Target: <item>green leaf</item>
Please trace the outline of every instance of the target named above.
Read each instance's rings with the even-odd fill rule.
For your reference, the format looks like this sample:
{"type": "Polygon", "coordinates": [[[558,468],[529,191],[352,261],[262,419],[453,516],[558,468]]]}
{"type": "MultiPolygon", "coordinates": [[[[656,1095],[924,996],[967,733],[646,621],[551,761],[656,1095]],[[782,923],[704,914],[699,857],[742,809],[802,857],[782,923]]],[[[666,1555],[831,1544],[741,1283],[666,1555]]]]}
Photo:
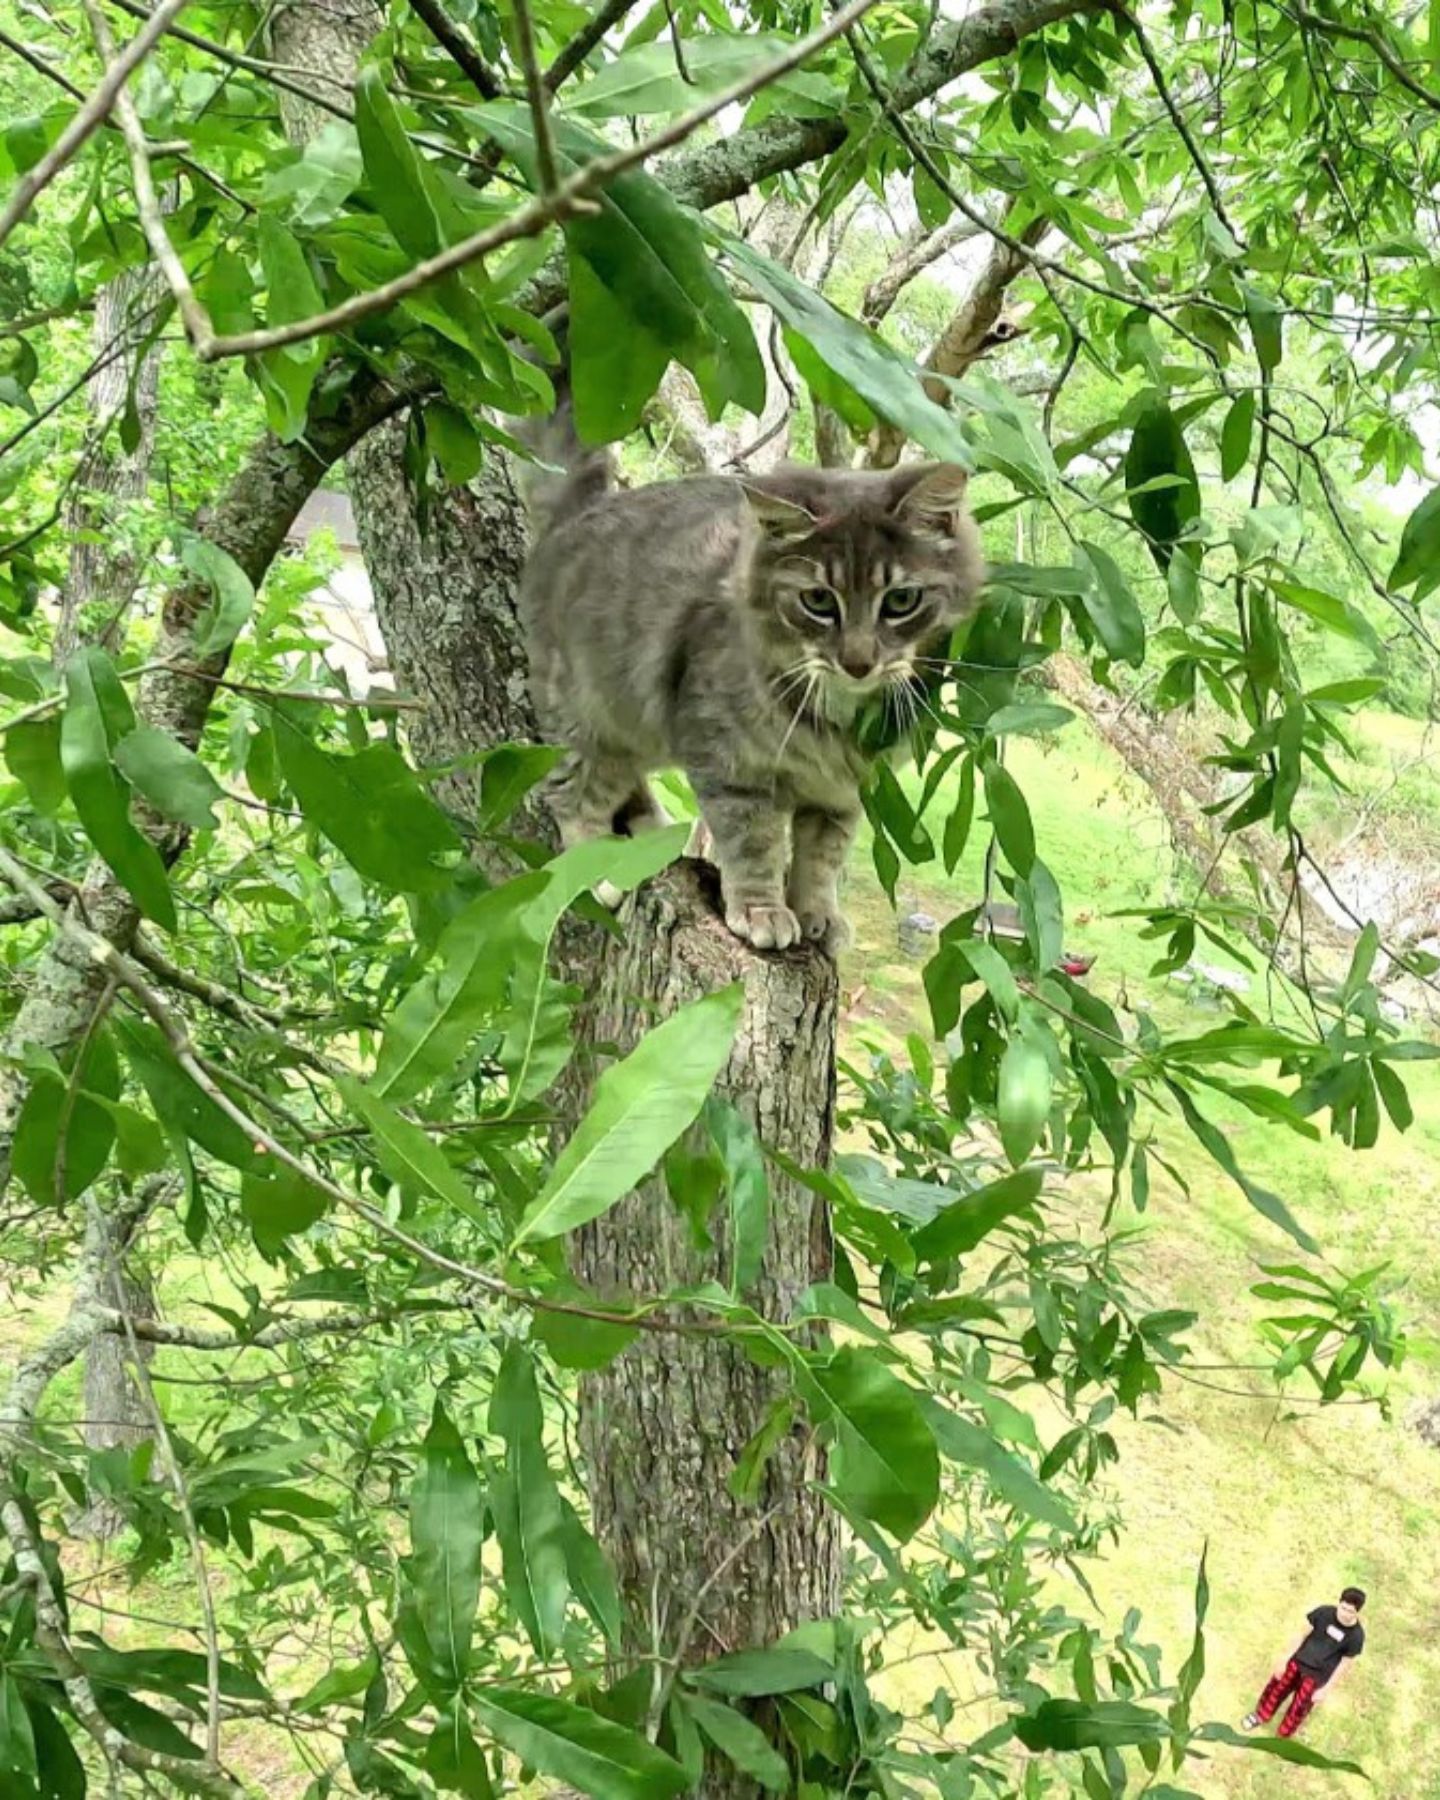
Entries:
{"type": "Polygon", "coordinates": [[[1182,1086],[1166,1076],[1165,1082],[1179,1104],[1190,1129],[1216,1162],[1244,1192],[1251,1205],[1305,1249],[1314,1254],[1320,1254],[1318,1243],[1297,1221],[1279,1197],[1250,1180],[1242,1171],[1224,1134],[1200,1112],[1182,1086]]]}
{"type": "Polygon", "coordinates": [[[1050,1060],[1037,1037],[1022,1029],[1007,1045],[999,1065],[997,1111],[1002,1144],[1013,1166],[1020,1167],[1038,1142],[1049,1115],[1052,1093],[1052,1076],[1050,1060]]]}
{"type": "Polygon", "coordinates": [[[1175,545],[1186,525],[1200,516],[1200,498],[1196,470],[1179,423],[1162,396],[1153,396],[1137,418],[1125,462],[1125,481],[1132,518],[1143,533],[1162,572],[1169,568],[1175,545]],[[1163,486],[1150,486],[1168,477],[1163,486]]]}
{"type": "Polygon", "coordinates": [[[554,769],[565,753],[559,745],[499,743],[486,752],[481,765],[481,797],[478,825],[483,833],[497,832],[505,825],[524,798],[554,769]]]}
{"type": "Polygon", "coordinates": [[[178,926],[164,862],[153,844],[132,822],[129,815],[130,789],[112,761],[114,746],[136,727],[133,709],[109,657],[93,646],[80,650],[65,667],[67,698],[61,726],[60,750],[67,785],[86,835],[145,916],[172,933],[178,926]]]}
{"type": "Polygon", "coordinates": [[[304,815],[350,861],[359,874],[393,891],[430,892],[448,886],[454,877],[434,859],[460,849],[459,837],[446,817],[427,796],[400,753],[389,744],[372,744],[354,756],[333,755],[319,749],[280,713],[275,716],[277,746],[284,775],[304,815]]]}
{"type": "Polygon", "coordinates": [[[61,721],[57,716],[14,725],[0,737],[0,746],[11,774],[21,783],[37,813],[49,818],[58,812],[66,797],[65,775],[61,759],[61,721]]]}
{"type": "Polygon", "coordinates": [[[114,762],[126,779],[163,816],[197,829],[217,829],[219,824],[212,807],[225,796],[218,782],[200,759],[170,734],[153,727],[139,726],[114,745],[114,762]]]}
{"type": "Polygon", "coordinates": [[[255,600],[254,588],[249,578],[234,559],[217,545],[202,537],[187,533],[181,538],[178,548],[181,561],[192,574],[209,588],[213,598],[195,619],[193,653],[196,658],[211,657],[230,647],[250,618],[255,600]]]}
{"type": "Polygon", "coordinates": [[[992,826],[1001,848],[1014,871],[1021,876],[1028,876],[1035,858],[1035,837],[1029,809],[1023,794],[1008,771],[997,761],[985,763],[983,771],[986,801],[992,826]]]}
{"type": "Polygon", "coordinates": [[[924,1412],[941,1454],[948,1460],[980,1470],[1001,1499],[1025,1515],[1067,1531],[1076,1530],[1076,1519],[1062,1500],[1038,1478],[1024,1461],[1004,1449],[988,1431],[956,1415],[934,1398],[925,1399],[924,1412]]]}
{"type": "Polygon", "coordinates": [[[576,431],[585,443],[606,443],[628,436],[640,427],[647,402],[653,397],[671,360],[671,350],[636,318],[592,269],[587,259],[572,248],[568,258],[571,378],[576,431]]]}
{"type": "MultiPolygon", "coordinates": [[[[267,292],[267,325],[275,327],[314,317],[324,310],[324,301],[305,254],[297,240],[274,213],[261,212],[256,229],[256,241],[267,292]]],[[[256,359],[270,427],[284,444],[296,441],[306,430],[310,392],[327,356],[327,339],[315,337],[259,353],[256,359]]]]}
{"type": "Polygon", "coordinates": [[[1120,1701],[1085,1702],[1066,1699],[1054,1699],[1043,1702],[1034,1712],[1012,1719],[1015,1735],[1025,1747],[1035,1753],[1042,1750],[1063,1751],[1126,1746],[1166,1740],[1171,1733],[1165,1717],[1156,1711],[1120,1701]]]}
{"type": "Polygon", "coordinates": [[[745,242],[710,225],[711,233],[787,326],[811,345],[817,356],[865,400],[871,409],[935,456],[968,469],[975,466],[974,454],[954,415],[928,397],[916,366],[871,330],[841,312],[783,266],[745,242]]]}
{"type": "Polygon", "coordinates": [[[1283,321],[1281,311],[1272,297],[1249,283],[1240,283],[1241,290],[1258,362],[1266,377],[1270,377],[1283,359],[1283,321]]]}
{"type": "Polygon", "coordinates": [[[492,1800],[495,1792],[487,1762],[472,1734],[462,1701],[457,1697],[438,1718],[425,1750],[423,1768],[441,1791],[460,1793],[469,1800],[492,1800]]]}
{"type": "Polygon", "coordinates": [[[362,178],[363,164],[355,129],[348,123],[334,118],[319,129],[294,162],[267,172],[262,190],[262,202],[266,208],[279,207],[296,226],[310,231],[337,218],[362,178]]]}
{"type": "Polygon", "coordinates": [[[462,486],[477,475],[483,463],[483,445],[473,426],[460,410],[447,402],[431,400],[423,410],[426,439],[447,481],[454,486],[462,486]]]}
{"type": "Polygon", "coordinates": [[[439,1667],[450,1684],[459,1686],[470,1664],[471,1636],[479,1598],[484,1509],[481,1485],[458,1433],[438,1395],[410,1500],[411,1575],[422,1625],[439,1667]]]}
{"type": "Polygon", "coordinates": [[[543,1442],[543,1415],[533,1365],[526,1349],[513,1340],[506,1345],[489,1409],[489,1429],[506,1442],[505,1473],[491,1484],[491,1506],[501,1550],[506,1591],[539,1656],[549,1659],[560,1647],[569,1588],[564,1522],[559,1493],[548,1465],[543,1442]]]}
{"type": "Polygon", "coordinates": [[[62,1199],[74,1199],[87,1190],[104,1170],[117,1134],[112,1108],[119,1089],[119,1073],[110,1037],[101,1033],[90,1040],[78,1069],[64,1082],[49,1071],[35,1076],[16,1122],[12,1150],[12,1171],[38,1206],[52,1206],[62,1199]],[[59,1190],[62,1122],[65,1126],[63,1149],[63,1195],[59,1190]],[[72,1081],[76,1092],[66,1099],[72,1081]]]}
{"type": "Polygon", "coordinates": [[[1137,667],[1143,663],[1145,652],[1145,627],[1138,603],[1114,558],[1098,545],[1086,542],[1081,545],[1094,577],[1094,583],[1085,589],[1082,602],[1108,655],[1115,660],[1128,662],[1137,667]]]}
{"type": "Polygon", "coordinates": [[[755,1698],[794,1692],[819,1686],[835,1679],[836,1670],[833,1664],[811,1650],[778,1646],[727,1654],[688,1672],[690,1681],[735,1697],[755,1698]]]}
{"type": "MultiPolygon", "coordinates": [[[[765,372],[749,321],[707,255],[699,221],[650,175],[638,170],[621,174],[595,196],[598,213],[569,219],[564,227],[568,247],[585,260],[640,333],[637,344],[648,357],[647,336],[693,372],[712,418],[718,418],[725,405],[733,402],[758,415],[765,399],[765,372]]],[[[538,186],[532,125],[526,108],[512,102],[492,102],[474,115],[513,155],[532,187],[538,186]]],[[[609,154],[613,147],[568,118],[553,120],[557,170],[562,180],[595,158],[609,154]]]]}
{"type": "Polygon", "coordinates": [[[1024,1168],[956,1201],[910,1237],[912,1246],[920,1263],[933,1264],[970,1252],[1004,1221],[1035,1208],[1042,1188],[1041,1171],[1024,1168]]]}
{"type": "Polygon", "coordinates": [[[368,1689],[379,1672],[379,1657],[372,1650],[364,1659],[349,1667],[338,1667],[326,1673],[290,1708],[293,1713],[304,1715],[327,1710],[340,1700],[357,1697],[368,1689]]]}
{"type": "Polygon", "coordinates": [[[608,61],[567,100],[567,109],[593,119],[627,118],[686,110],[707,95],[722,92],[756,68],[778,57],[793,45],[793,39],[774,32],[732,34],[728,32],[686,37],[685,58],[687,80],[679,73],[670,43],[639,44],[608,61]]]}
{"type": "Polygon", "coordinates": [[[1233,480],[1242,470],[1249,458],[1256,410],[1256,398],[1253,390],[1246,390],[1237,397],[1228,410],[1221,432],[1221,474],[1224,481],[1233,480]]]}
{"type": "Polygon", "coordinates": [[[286,1238],[303,1232],[324,1216],[329,1204],[325,1194],[296,1171],[282,1165],[266,1176],[246,1173],[241,1184],[241,1210],[261,1253],[272,1258],[283,1248],[286,1238]]]}
{"type": "Polygon", "coordinates": [[[126,1057],[145,1090],[157,1115],[170,1132],[182,1142],[193,1143],[221,1161],[244,1172],[253,1169],[260,1160],[248,1135],[206,1094],[194,1084],[175,1059],[167,1042],[151,1024],[114,1015],[111,1024],[118,1034],[126,1057]]]}
{"type": "Polygon", "coordinates": [[[1414,600],[1418,604],[1440,586],[1440,486],[1436,486],[1418,505],[1406,520],[1396,561],[1388,577],[1388,586],[1396,591],[1415,584],[1414,600]]]}
{"type": "Polygon", "coordinates": [[[684,1704],[704,1734],[740,1771],[774,1792],[784,1793],[790,1790],[790,1771],[785,1759],[757,1725],[736,1710],[692,1693],[685,1697],[684,1704]]]}
{"type": "Polygon", "coordinates": [[[580,1519],[571,1503],[562,1497],[560,1502],[562,1519],[561,1531],[569,1584],[576,1598],[610,1644],[618,1645],[621,1639],[622,1617],[618,1585],[608,1557],[580,1519]]]}
{"type": "Polygon", "coordinates": [[[438,1143],[419,1126],[404,1117],[356,1078],[342,1075],[335,1082],[347,1106],[368,1126],[381,1167],[404,1192],[428,1194],[444,1201],[475,1222],[484,1222],[485,1216],[465,1179],[450,1163],[438,1143]]]}
{"type": "Polygon", "coordinates": [[[373,63],[364,69],[355,87],[355,124],[368,189],[397,243],[416,261],[435,255],[443,246],[444,236],[426,165],[407,134],[388,92],[382,67],[373,63]]]}
{"type": "Polygon", "coordinates": [[[973,820],[975,797],[975,767],[973,758],[967,756],[961,766],[955,803],[945,825],[942,848],[943,861],[947,875],[953,874],[964,851],[973,820]]]}
{"type": "Polygon", "coordinates": [[[550,874],[543,870],[516,878],[478,896],[447,924],[437,944],[438,968],[408,989],[390,1016],[369,1091],[401,1103],[412,1098],[438,1077],[453,1070],[471,1039],[503,1006],[518,941],[527,910],[548,885],[550,874]]]}
{"type": "Polygon", "coordinates": [[[682,1008],[645,1036],[628,1058],[607,1068],[597,1081],[591,1106],[558,1157],[543,1188],[522,1219],[515,1245],[558,1236],[604,1213],[645,1176],[696,1116],[727,1060],[743,1006],[743,987],[734,984],[682,1008]]]}
{"type": "Polygon", "coordinates": [[[939,1460],[935,1440],[915,1393],[880,1362],[872,1352],[847,1345],[813,1371],[813,1379],[830,1404],[836,1436],[829,1474],[838,1493],[856,1512],[882,1526],[902,1543],[912,1537],[933,1511],[939,1492],[939,1460]]]}
{"type": "Polygon", "coordinates": [[[555,986],[545,974],[550,943],[562,917],[575,900],[604,880],[623,892],[652,877],[682,854],[690,829],[682,824],[633,837],[592,839],[574,845],[546,865],[547,887],[527,909],[521,921],[522,942],[514,958],[511,982],[513,1012],[499,1058],[510,1082],[512,1108],[544,1091],[569,1053],[568,1008],[560,1007],[558,1029],[555,1020],[555,986]]]}
{"type": "Polygon", "coordinates": [[[37,1774],[37,1750],[30,1718],[18,1684],[6,1669],[0,1668],[0,1773],[33,1776],[37,1774]]]}
{"type": "Polygon", "coordinates": [[[714,1101],[707,1110],[711,1135],[723,1159],[728,1186],[732,1285],[735,1292],[744,1294],[761,1274],[768,1238],[770,1211],[770,1193],[763,1152],[753,1125],[728,1102],[714,1101]]]}
{"type": "Polygon", "coordinates": [[[1197,1573],[1195,1596],[1195,1625],[1191,1651],[1180,1671],[1177,1679],[1180,1701],[1185,1710],[1185,1718],[1188,1725],[1188,1709],[1203,1680],[1206,1668],[1204,1626],[1210,1602],[1210,1590],[1207,1572],[1208,1542],[1203,1549],[1197,1573]]]}
{"type": "Polygon", "coordinates": [[[542,1693],[503,1687],[491,1687],[471,1694],[471,1708],[478,1723],[533,1771],[569,1783],[595,1800],[666,1800],[686,1787],[686,1775],[679,1765],[637,1733],[603,1718],[594,1712],[542,1693]]]}
{"type": "Polygon", "coordinates": [[[67,1732],[54,1712],[32,1697],[28,1707],[35,1748],[41,1800],[86,1800],[87,1782],[85,1770],[67,1732]]]}
{"type": "Polygon", "coordinates": [[[1194,1741],[1223,1743],[1240,1750],[1271,1756],[1292,1764],[1350,1774],[1369,1779],[1364,1767],[1356,1762],[1327,1756],[1295,1738],[1261,1737],[1247,1736],[1230,1726],[1218,1723],[1206,1723],[1196,1731],[1194,1741]]]}

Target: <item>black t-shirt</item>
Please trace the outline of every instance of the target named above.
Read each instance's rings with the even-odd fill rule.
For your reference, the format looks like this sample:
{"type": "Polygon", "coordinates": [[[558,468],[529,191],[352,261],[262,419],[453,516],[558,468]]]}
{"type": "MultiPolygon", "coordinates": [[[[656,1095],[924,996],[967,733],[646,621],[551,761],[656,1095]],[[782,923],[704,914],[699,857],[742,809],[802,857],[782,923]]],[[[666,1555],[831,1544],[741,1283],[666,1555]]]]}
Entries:
{"type": "Polygon", "coordinates": [[[1365,1639],[1364,1628],[1358,1623],[1347,1628],[1339,1624],[1335,1606],[1325,1606],[1313,1610],[1307,1615],[1311,1630],[1297,1651],[1295,1659],[1303,1670],[1316,1677],[1318,1685],[1324,1685],[1333,1675],[1343,1659],[1356,1657],[1362,1652],[1365,1639]]]}

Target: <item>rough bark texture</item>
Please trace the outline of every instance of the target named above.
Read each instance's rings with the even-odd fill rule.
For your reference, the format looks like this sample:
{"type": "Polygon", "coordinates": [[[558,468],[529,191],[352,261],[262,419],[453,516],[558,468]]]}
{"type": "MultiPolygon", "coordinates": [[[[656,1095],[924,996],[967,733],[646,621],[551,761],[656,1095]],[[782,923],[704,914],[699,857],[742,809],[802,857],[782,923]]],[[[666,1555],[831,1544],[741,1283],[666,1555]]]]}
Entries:
{"type": "MultiPolygon", "coordinates": [[[[82,641],[114,642],[134,597],[140,571],[132,536],[126,529],[123,513],[146,495],[153,445],[159,369],[158,347],[152,346],[136,367],[133,353],[101,364],[87,385],[87,401],[97,440],[86,455],[65,511],[64,532],[70,544],[68,571],[55,631],[54,660],[60,666],[82,641]],[[119,441],[118,424],[133,375],[138,439],[128,451],[119,441]],[[96,604],[97,618],[89,619],[91,605],[96,604]]],[[[157,291],[152,271],[145,267],[122,271],[101,289],[96,301],[91,340],[98,355],[134,329],[132,314],[157,291]]]]}
{"type": "MultiPolygon", "coordinates": [[[[402,464],[403,421],[395,420],[376,432],[351,456],[347,465],[356,521],[390,665],[403,688],[426,704],[409,726],[410,746],[418,761],[432,765],[461,758],[493,743],[534,741],[539,737],[527,687],[527,671],[516,612],[516,589],[526,550],[526,526],[507,458],[492,452],[481,475],[466,488],[449,489],[432,498],[424,532],[420,529],[416,499],[402,464]]],[[[448,773],[435,784],[438,797],[458,813],[473,819],[478,805],[479,772],[471,766],[448,773]]],[[[550,838],[549,816],[538,803],[520,809],[510,827],[519,834],[550,838]]]]}
{"type": "MultiPolygon", "coordinates": [[[[84,1441],[93,1452],[116,1448],[129,1451],[150,1435],[149,1419],[143,1398],[131,1372],[129,1345],[123,1332],[98,1333],[86,1346],[83,1371],[84,1441]]],[[[138,1258],[127,1258],[123,1266],[124,1307],[132,1321],[143,1324],[158,1319],[157,1298],[150,1276],[138,1258]]],[[[75,1525],[78,1532],[103,1541],[117,1535],[125,1525],[124,1514],[113,1501],[98,1499],[75,1525]]],[[[154,1345],[141,1338],[137,1346],[142,1361],[148,1364],[154,1355],[154,1345]]]]}
{"type": "MultiPolygon", "coordinates": [[[[839,1552],[835,1516],[806,1486],[823,1473],[818,1456],[796,1432],[772,1458],[758,1503],[738,1502],[727,1489],[737,1458],[787,1379],[755,1365],[726,1342],[643,1334],[618,1360],[583,1385],[582,1439],[590,1466],[596,1522],[617,1567],[632,1626],[653,1650],[655,1584],[662,1576],[660,1637],[671,1652],[691,1610],[689,1660],[771,1640],[803,1619],[830,1616],[839,1602],[839,1552]],[[727,1557],[734,1566],[714,1581],[727,1557]]],[[[837,982],[834,964],[816,951],[756,956],[729,933],[718,917],[713,872],[688,861],[641,893],[627,915],[624,938],[604,957],[586,1030],[587,1041],[628,1051],[652,1021],[734,981],[745,983],[745,1009],[731,1058],[716,1087],[752,1122],[764,1143],[811,1167],[828,1162],[833,1124],[837,982]]],[[[654,1179],[577,1237],[575,1272],[606,1299],[710,1279],[730,1281],[730,1259],[722,1229],[714,1251],[700,1252],[662,1182],[654,1179]]],[[[804,1187],[772,1171],[769,1233],[763,1271],[747,1299],[768,1317],[783,1321],[808,1285],[831,1274],[832,1248],[826,1205],[804,1187]]]]}

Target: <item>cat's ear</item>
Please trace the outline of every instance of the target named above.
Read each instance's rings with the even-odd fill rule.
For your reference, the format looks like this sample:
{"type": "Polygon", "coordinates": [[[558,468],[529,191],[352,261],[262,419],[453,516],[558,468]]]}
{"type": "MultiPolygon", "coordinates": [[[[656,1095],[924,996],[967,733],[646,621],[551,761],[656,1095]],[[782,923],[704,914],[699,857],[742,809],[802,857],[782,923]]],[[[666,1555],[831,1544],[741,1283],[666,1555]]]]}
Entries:
{"type": "Polygon", "coordinates": [[[911,466],[898,471],[892,479],[891,512],[919,530],[954,537],[959,531],[961,518],[964,512],[969,471],[954,463],[930,463],[911,466]]]}
{"type": "Polygon", "coordinates": [[[741,486],[751,513],[765,535],[775,541],[796,540],[807,536],[815,529],[816,519],[807,509],[749,482],[742,482],[741,486]]]}

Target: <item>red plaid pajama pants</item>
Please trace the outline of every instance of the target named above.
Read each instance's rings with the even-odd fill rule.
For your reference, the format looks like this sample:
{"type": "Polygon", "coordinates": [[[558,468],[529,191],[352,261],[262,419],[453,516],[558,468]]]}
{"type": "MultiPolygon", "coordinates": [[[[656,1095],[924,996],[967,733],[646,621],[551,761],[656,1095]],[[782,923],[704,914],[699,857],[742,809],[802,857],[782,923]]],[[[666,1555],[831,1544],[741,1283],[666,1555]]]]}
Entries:
{"type": "Polygon", "coordinates": [[[1258,1719],[1268,1724],[1288,1694],[1292,1696],[1289,1706],[1277,1729],[1277,1735],[1283,1738],[1293,1737],[1313,1709],[1318,1688],[1316,1677],[1301,1668],[1296,1660],[1291,1659],[1281,1675],[1273,1676],[1266,1686],[1256,1708],[1258,1719]]]}

